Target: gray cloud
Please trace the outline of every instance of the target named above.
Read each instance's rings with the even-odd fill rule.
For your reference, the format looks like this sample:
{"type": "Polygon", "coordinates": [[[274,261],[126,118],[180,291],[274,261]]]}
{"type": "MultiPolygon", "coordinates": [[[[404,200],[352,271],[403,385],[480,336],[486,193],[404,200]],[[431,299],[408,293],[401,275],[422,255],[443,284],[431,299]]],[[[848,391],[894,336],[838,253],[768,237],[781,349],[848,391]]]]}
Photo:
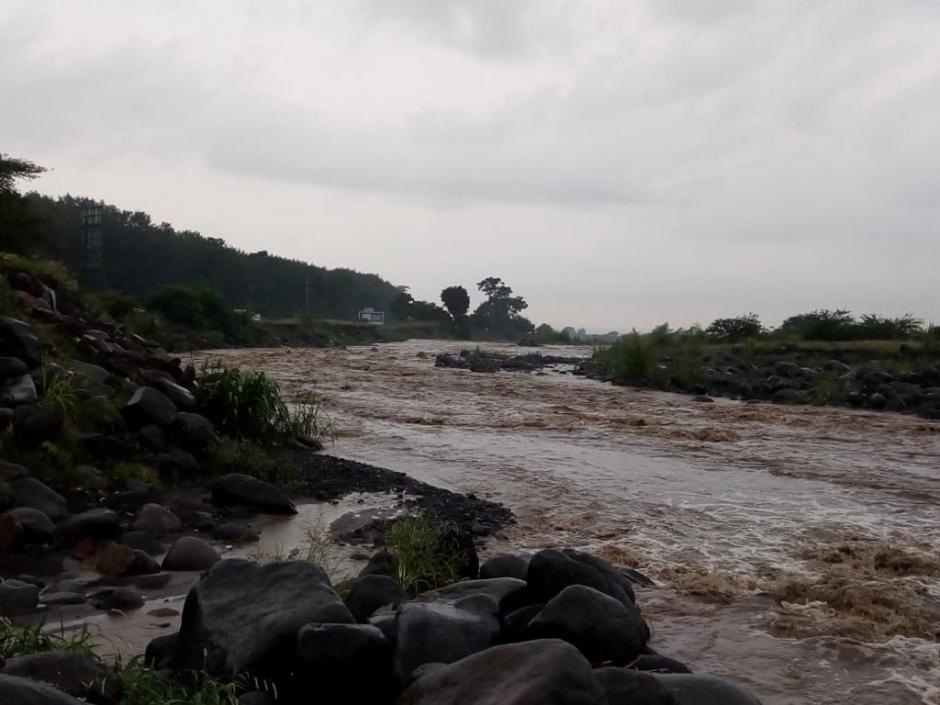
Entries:
{"type": "MultiPolygon", "coordinates": [[[[509,267],[538,316],[619,325],[632,322],[613,298],[635,300],[636,291],[657,291],[655,305],[646,301],[635,310],[640,323],[654,310],[679,322],[717,315],[732,306],[770,311],[834,304],[940,316],[925,262],[940,260],[935,228],[940,213],[940,5],[796,0],[793,2],[526,2],[524,0],[351,0],[345,4],[264,3],[255,1],[142,6],[131,16],[125,2],[100,2],[94,11],[48,2],[9,2],[0,10],[0,147],[124,192],[129,164],[180,182],[177,199],[161,200],[184,227],[211,226],[236,241],[251,242],[264,213],[242,213],[238,220],[207,212],[181,191],[197,173],[206,192],[262,190],[280,206],[281,235],[288,255],[308,254],[300,223],[323,216],[278,195],[315,189],[308,202],[342,204],[333,228],[351,227],[363,244],[387,237],[426,248],[432,227],[505,243],[507,230],[522,241],[541,243],[545,256],[515,247],[511,255],[539,263],[509,267]],[[553,268],[567,269],[567,242],[589,248],[577,259],[583,279],[604,296],[592,297],[580,284],[560,298],[553,268]],[[785,265],[800,291],[764,292],[785,265]]],[[[439,284],[413,259],[389,252],[365,264],[433,294],[439,284]]],[[[309,256],[348,262],[364,250],[350,240],[318,244],[309,256]]],[[[492,273],[492,255],[471,259],[468,280],[492,273]]],[[[81,191],[83,182],[48,187],[81,191]]]]}

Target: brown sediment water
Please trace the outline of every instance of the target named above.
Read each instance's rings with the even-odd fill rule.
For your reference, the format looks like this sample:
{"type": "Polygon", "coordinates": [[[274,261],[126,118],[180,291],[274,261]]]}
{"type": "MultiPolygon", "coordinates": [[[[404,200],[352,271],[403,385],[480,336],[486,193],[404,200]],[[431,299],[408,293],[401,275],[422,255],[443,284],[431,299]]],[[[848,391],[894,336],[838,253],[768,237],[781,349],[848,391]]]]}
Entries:
{"type": "MultiPolygon", "coordinates": [[[[716,673],[748,685],[768,705],[852,703],[859,705],[940,705],[940,424],[909,416],[820,407],[787,407],[722,400],[707,405],[679,395],[612,386],[553,370],[541,375],[512,372],[485,374],[434,368],[434,355],[474,344],[440,341],[411,342],[344,349],[282,349],[215,351],[197,356],[270,372],[289,395],[319,391],[339,433],[331,453],[401,471],[429,483],[498,500],[512,508],[519,521],[489,543],[488,552],[565,546],[581,548],[648,572],[659,585],[643,591],[638,601],[652,624],[656,650],[684,660],[694,669],[716,673]]],[[[587,348],[549,347],[541,352],[556,355],[590,355],[587,348]]],[[[513,346],[485,346],[513,354],[527,351],[513,346]]]]}

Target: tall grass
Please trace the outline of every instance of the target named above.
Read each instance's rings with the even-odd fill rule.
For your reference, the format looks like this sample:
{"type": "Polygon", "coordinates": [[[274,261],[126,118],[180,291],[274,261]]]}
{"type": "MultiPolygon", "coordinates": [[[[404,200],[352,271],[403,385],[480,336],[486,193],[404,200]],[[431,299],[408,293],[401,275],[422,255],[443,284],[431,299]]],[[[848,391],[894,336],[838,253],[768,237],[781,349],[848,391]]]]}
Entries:
{"type": "Polygon", "coordinates": [[[432,519],[422,515],[411,515],[399,519],[392,524],[385,539],[386,547],[398,560],[398,579],[405,591],[411,596],[449,584],[457,580],[459,576],[459,557],[447,554],[443,549],[446,535],[454,528],[450,525],[432,519]]]}
{"type": "Polygon", "coordinates": [[[79,652],[85,654],[91,654],[90,635],[85,628],[70,636],[61,635],[45,630],[43,625],[16,626],[7,618],[0,618],[0,659],[4,659],[54,650],[79,652]]]}
{"type": "Polygon", "coordinates": [[[200,393],[201,401],[208,415],[223,434],[239,439],[269,445],[285,442],[298,437],[311,437],[317,439],[332,439],[333,430],[331,421],[323,409],[320,397],[313,393],[309,393],[293,404],[286,403],[276,382],[263,371],[245,371],[217,366],[213,368],[204,368],[205,376],[201,379],[200,393]]]}
{"type": "Polygon", "coordinates": [[[195,682],[185,682],[172,679],[142,664],[139,657],[117,665],[117,672],[122,688],[121,705],[237,705],[239,692],[245,689],[245,679],[237,679],[232,682],[223,682],[200,676],[195,682]]]}

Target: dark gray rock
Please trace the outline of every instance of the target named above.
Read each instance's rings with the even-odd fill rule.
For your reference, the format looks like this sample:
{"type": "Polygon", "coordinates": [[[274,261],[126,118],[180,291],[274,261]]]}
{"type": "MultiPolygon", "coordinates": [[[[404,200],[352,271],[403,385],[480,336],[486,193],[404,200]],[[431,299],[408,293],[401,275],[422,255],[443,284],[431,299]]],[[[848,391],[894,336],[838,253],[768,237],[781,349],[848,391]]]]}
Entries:
{"type": "Polygon", "coordinates": [[[407,601],[407,595],[399,583],[389,576],[374,574],[359,577],[351,581],[350,588],[345,604],[358,622],[365,623],[380,608],[384,606],[392,606],[396,607],[407,601]]]}
{"type": "Polygon", "coordinates": [[[138,437],[142,448],[158,453],[163,452],[167,446],[167,442],[166,435],[160,427],[153,424],[148,424],[139,429],[138,433],[138,437]]]}
{"type": "Polygon", "coordinates": [[[53,590],[43,591],[40,595],[39,600],[43,605],[52,606],[74,605],[84,603],[85,599],[83,594],[75,592],[57,590],[53,590]]]}
{"type": "Polygon", "coordinates": [[[66,416],[61,406],[55,404],[44,406],[22,406],[17,408],[14,415],[14,433],[21,443],[29,447],[35,447],[46,441],[53,441],[60,437],[66,416]]]}
{"type": "Polygon", "coordinates": [[[19,581],[14,579],[10,579],[0,582],[0,616],[9,617],[28,613],[35,610],[38,603],[39,589],[36,585],[19,581]]]}
{"type": "Polygon", "coordinates": [[[396,688],[392,672],[392,649],[383,632],[374,626],[361,624],[309,624],[300,629],[297,640],[297,652],[302,682],[317,690],[318,697],[328,699],[341,698],[347,702],[389,702],[396,688]]]}
{"type": "Polygon", "coordinates": [[[177,540],[171,547],[163,561],[163,570],[170,571],[205,571],[221,560],[219,553],[209,544],[197,537],[185,536],[177,540]]]}
{"type": "Polygon", "coordinates": [[[689,674],[693,672],[686,665],[674,659],[657,654],[641,654],[635,661],[630,664],[630,668],[639,671],[654,671],[662,673],[689,674]]]}
{"type": "Polygon", "coordinates": [[[175,670],[176,666],[175,659],[178,646],[178,633],[165,635],[156,637],[149,642],[145,650],[144,657],[144,664],[149,667],[159,670],[175,670]]]}
{"type": "Polygon", "coordinates": [[[211,484],[212,502],[218,506],[245,506],[264,513],[283,515],[296,514],[296,510],[288,495],[272,484],[257,479],[248,475],[236,473],[231,473],[217,479],[211,484]]]}
{"type": "Polygon", "coordinates": [[[583,585],[591,587],[615,598],[628,607],[633,606],[635,597],[631,582],[622,573],[606,562],[589,554],[569,549],[562,550],[544,550],[534,555],[529,565],[527,580],[533,603],[546,603],[565,588],[571,585],[583,585]]]}
{"type": "Polygon", "coordinates": [[[566,588],[546,604],[542,611],[528,624],[528,631],[534,638],[558,638],[576,646],[588,660],[595,664],[612,663],[616,665],[626,665],[637,657],[647,642],[648,630],[642,619],[639,609],[634,605],[626,606],[618,600],[590,587],[579,585],[573,585],[566,588]]]}
{"type": "Polygon", "coordinates": [[[155,381],[155,385],[167,398],[171,400],[178,409],[189,411],[197,408],[197,401],[191,391],[167,378],[162,378],[155,381]]]}
{"type": "Polygon", "coordinates": [[[509,554],[502,554],[491,558],[483,562],[480,568],[480,578],[484,579],[508,577],[523,580],[527,579],[530,557],[521,555],[509,554]]]}
{"type": "Polygon", "coordinates": [[[594,674],[597,681],[605,693],[607,705],[678,705],[674,696],[664,685],[651,675],[628,669],[612,667],[597,669],[594,674]]]}
{"type": "Polygon", "coordinates": [[[398,613],[396,621],[396,635],[395,672],[400,682],[407,684],[416,668],[427,663],[452,663],[469,655],[486,649],[494,644],[500,629],[498,617],[495,613],[498,609],[492,598],[482,598],[493,603],[493,614],[481,614],[476,604],[472,605],[473,609],[464,609],[461,604],[435,603],[409,603],[402,606],[398,613]]]}
{"type": "Polygon", "coordinates": [[[0,380],[6,380],[13,377],[19,377],[28,373],[28,367],[23,361],[15,357],[0,357],[0,380]]]}
{"type": "Polygon", "coordinates": [[[21,465],[0,461],[0,481],[9,483],[23,477],[29,476],[29,472],[27,468],[21,465]]]}
{"type": "Polygon", "coordinates": [[[4,532],[9,531],[9,541],[14,546],[40,545],[52,542],[55,534],[55,526],[49,518],[41,511],[26,507],[21,507],[6,512],[0,519],[0,526],[4,532]]]}
{"type": "Polygon", "coordinates": [[[109,539],[116,539],[121,535],[120,516],[111,509],[103,508],[96,508],[71,516],[57,527],[57,535],[60,540],[66,542],[73,542],[82,538],[109,539]]]}
{"type": "Polygon", "coordinates": [[[513,611],[526,603],[528,595],[526,582],[515,578],[506,577],[474,580],[465,580],[442,587],[419,596],[416,601],[427,601],[432,600],[448,602],[454,602],[472,595],[486,595],[494,599],[498,605],[502,614],[513,611]]]}
{"type": "Polygon", "coordinates": [[[180,446],[194,453],[204,453],[218,441],[218,437],[212,424],[208,419],[201,415],[189,412],[178,412],[173,425],[173,433],[180,446]]]}
{"type": "Polygon", "coordinates": [[[19,478],[8,483],[9,493],[16,506],[33,508],[41,511],[54,521],[60,520],[67,516],[68,512],[66,500],[59,494],[40,481],[28,476],[19,478]]]}
{"type": "Polygon", "coordinates": [[[760,701],[755,696],[733,684],[713,676],[697,674],[650,674],[672,694],[677,705],[760,705],[760,701]]]}
{"type": "Polygon", "coordinates": [[[161,572],[161,564],[146,551],[139,549],[133,549],[133,556],[131,561],[123,573],[126,576],[137,576],[157,574],[161,572]]]}
{"type": "Polygon", "coordinates": [[[142,506],[131,528],[136,531],[141,531],[156,537],[161,537],[180,530],[182,526],[182,522],[172,511],[161,505],[154,503],[147,503],[142,506]]]}
{"type": "Polygon", "coordinates": [[[23,374],[18,376],[8,378],[2,381],[0,385],[0,404],[11,406],[15,406],[33,404],[38,401],[38,395],[36,387],[32,377],[28,374],[23,374]]]}
{"type": "Polygon", "coordinates": [[[805,392],[791,388],[783,388],[774,392],[770,398],[773,403],[784,404],[805,404],[809,402],[809,398],[805,392]]]}
{"type": "Polygon", "coordinates": [[[300,561],[259,565],[247,560],[234,559],[218,562],[191,590],[185,602],[175,661],[179,668],[205,671],[214,676],[247,672],[272,677],[291,669],[296,662],[297,636],[302,627],[311,623],[353,623],[354,619],[331,587],[324,571],[314,564],[300,561]]]}
{"type": "Polygon", "coordinates": [[[442,668],[436,668],[413,683],[400,697],[398,705],[533,705],[606,705],[605,694],[593,676],[590,665],[574,647],[557,640],[540,640],[517,644],[497,646],[469,656],[442,668]]]}
{"type": "Polygon", "coordinates": [[[11,675],[0,674],[0,703],[7,705],[84,705],[81,701],[61,691],[46,683],[11,675]]]}
{"type": "Polygon", "coordinates": [[[135,549],[140,549],[152,556],[159,555],[165,551],[165,546],[158,541],[152,534],[140,531],[131,531],[123,533],[119,540],[121,543],[135,549]]]}
{"type": "Polygon", "coordinates": [[[173,423],[177,413],[176,407],[165,395],[155,388],[147,386],[142,386],[137,388],[131,398],[122,409],[122,415],[127,423],[135,429],[150,424],[163,428],[168,427],[173,423]]]}
{"type": "Polygon", "coordinates": [[[392,577],[397,575],[399,566],[397,557],[386,549],[379,549],[370,559],[367,564],[360,572],[360,576],[371,575],[382,575],[392,577]]]}
{"type": "Polygon", "coordinates": [[[276,705],[277,702],[272,694],[260,691],[252,691],[241,695],[238,699],[238,705],[276,705]]]}
{"type": "Polygon", "coordinates": [[[41,347],[39,341],[30,325],[20,320],[5,316],[0,316],[0,356],[17,358],[26,364],[29,369],[37,368],[41,363],[41,347]]]}
{"type": "Polygon", "coordinates": [[[211,533],[212,538],[218,541],[234,543],[244,543],[258,541],[260,537],[259,533],[248,524],[241,522],[225,522],[212,528],[211,533]]]}
{"type": "Polygon", "coordinates": [[[8,660],[2,670],[3,675],[16,676],[46,683],[74,697],[90,699],[94,702],[116,702],[120,687],[116,675],[103,665],[89,655],[70,651],[50,651],[16,657],[8,660]]]}
{"type": "Polygon", "coordinates": [[[94,603],[97,608],[105,610],[116,610],[127,611],[140,608],[144,606],[144,600],[140,592],[135,587],[117,587],[119,588],[107,589],[99,592],[94,595],[90,596],[90,600],[94,603]]]}

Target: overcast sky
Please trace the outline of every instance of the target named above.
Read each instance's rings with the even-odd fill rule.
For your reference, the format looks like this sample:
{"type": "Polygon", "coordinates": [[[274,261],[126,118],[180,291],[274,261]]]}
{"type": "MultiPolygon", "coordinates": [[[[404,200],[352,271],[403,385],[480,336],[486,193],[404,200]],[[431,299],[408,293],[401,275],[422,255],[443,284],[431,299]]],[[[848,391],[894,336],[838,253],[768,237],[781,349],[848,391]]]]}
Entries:
{"type": "Polygon", "coordinates": [[[88,195],[254,250],[377,273],[434,301],[443,287],[499,275],[528,300],[534,321],[599,329],[683,325],[752,310],[773,324],[788,314],[823,307],[940,318],[940,3],[929,0],[596,0],[356,0],[325,2],[246,0],[78,1],[0,0],[0,151],[32,159],[54,170],[35,185],[43,193],[88,195]]]}

